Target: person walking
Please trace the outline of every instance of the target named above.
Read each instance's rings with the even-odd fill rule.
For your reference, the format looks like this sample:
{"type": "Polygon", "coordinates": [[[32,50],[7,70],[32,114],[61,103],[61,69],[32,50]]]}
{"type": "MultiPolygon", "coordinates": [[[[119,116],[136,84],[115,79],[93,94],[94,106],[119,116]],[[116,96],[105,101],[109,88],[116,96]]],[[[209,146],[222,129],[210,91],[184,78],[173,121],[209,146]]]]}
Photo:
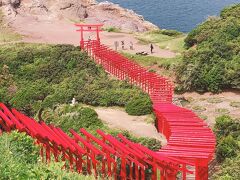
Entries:
{"type": "Polygon", "coordinates": [[[115,50],[116,51],[117,51],[119,46],[119,42],[117,41],[114,42],[115,50]]]}
{"type": "Polygon", "coordinates": [[[124,50],[124,47],[125,43],[126,42],[122,41],[121,40],[122,50],[124,50]]]}
{"type": "Polygon", "coordinates": [[[153,52],[153,48],[154,50],[153,44],[150,45],[151,55],[153,52]]]}
{"type": "Polygon", "coordinates": [[[130,50],[134,50],[133,46],[133,42],[131,40],[130,42],[130,50]]]}

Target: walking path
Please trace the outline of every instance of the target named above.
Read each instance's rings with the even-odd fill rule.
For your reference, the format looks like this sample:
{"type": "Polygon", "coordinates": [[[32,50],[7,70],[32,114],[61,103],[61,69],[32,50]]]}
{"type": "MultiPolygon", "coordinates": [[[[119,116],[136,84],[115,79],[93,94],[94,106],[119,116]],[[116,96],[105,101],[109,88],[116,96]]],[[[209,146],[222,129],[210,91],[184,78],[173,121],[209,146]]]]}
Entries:
{"type": "Polygon", "coordinates": [[[147,116],[132,116],[128,115],[125,111],[117,109],[107,108],[95,108],[95,110],[99,116],[100,120],[101,119],[111,127],[114,128],[119,128],[123,130],[126,130],[132,133],[137,136],[144,137],[153,138],[157,139],[162,142],[160,143],[164,146],[167,142],[164,136],[157,132],[157,131],[154,125],[149,123],[146,123],[147,116]]]}
{"type": "MultiPolygon", "coordinates": [[[[15,21],[12,22],[11,25],[19,34],[24,35],[23,41],[26,42],[40,43],[63,44],[68,44],[79,45],[79,41],[80,35],[79,33],[74,33],[77,29],[72,22],[62,21],[55,21],[37,20],[31,17],[25,17],[17,16],[15,21]]],[[[121,45],[121,41],[124,41],[125,45],[125,52],[133,53],[134,54],[138,52],[146,51],[150,54],[150,44],[146,45],[140,44],[133,34],[108,32],[105,31],[101,33],[102,43],[114,49],[114,42],[117,41],[119,42],[119,45],[121,45]],[[130,42],[132,42],[134,46],[134,50],[130,50],[130,42]]],[[[150,55],[152,56],[167,58],[171,58],[176,56],[176,54],[169,50],[160,49],[158,46],[154,46],[154,53],[150,55]]],[[[85,39],[87,40],[89,36],[93,39],[95,39],[95,33],[85,33],[85,39]]]]}

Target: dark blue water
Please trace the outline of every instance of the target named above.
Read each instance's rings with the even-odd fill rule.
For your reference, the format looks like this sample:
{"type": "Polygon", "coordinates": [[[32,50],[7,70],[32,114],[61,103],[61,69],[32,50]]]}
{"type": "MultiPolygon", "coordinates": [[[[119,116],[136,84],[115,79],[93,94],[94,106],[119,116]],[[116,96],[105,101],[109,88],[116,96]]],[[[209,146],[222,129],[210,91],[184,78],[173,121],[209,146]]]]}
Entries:
{"type": "MultiPolygon", "coordinates": [[[[168,29],[173,29],[184,32],[188,32],[192,30],[197,25],[205,20],[208,16],[219,15],[220,11],[226,6],[236,3],[240,3],[240,0],[108,0],[110,1],[119,4],[123,7],[133,10],[139,14],[143,15],[145,19],[157,25],[161,28],[168,29]]],[[[98,2],[105,1],[103,0],[98,0],[98,2]]]]}

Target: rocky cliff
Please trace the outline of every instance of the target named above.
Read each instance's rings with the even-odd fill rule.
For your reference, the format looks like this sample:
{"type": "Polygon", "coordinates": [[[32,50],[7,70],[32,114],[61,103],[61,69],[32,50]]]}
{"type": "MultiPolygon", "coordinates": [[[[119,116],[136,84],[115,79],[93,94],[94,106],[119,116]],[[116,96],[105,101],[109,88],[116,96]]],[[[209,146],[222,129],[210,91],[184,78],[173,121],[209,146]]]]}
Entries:
{"type": "Polygon", "coordinates": [[[51,21],[58,20],[69,20],[77,22],[96,23],[104,23],[105,27],[114,27],[122,29],[124,31],[132,31],[141,32],[157,28],[156,26],[149,22],[144,20],[144,18],[131,10],[125,9],[115,4],[106,1],[106,2],[99,3],[94,0],[0,0],[0,5],[2,10],[7,17],[15,18],[17,16],[29,16],[34,17],[39,20],[47,20],[51,21]]]}

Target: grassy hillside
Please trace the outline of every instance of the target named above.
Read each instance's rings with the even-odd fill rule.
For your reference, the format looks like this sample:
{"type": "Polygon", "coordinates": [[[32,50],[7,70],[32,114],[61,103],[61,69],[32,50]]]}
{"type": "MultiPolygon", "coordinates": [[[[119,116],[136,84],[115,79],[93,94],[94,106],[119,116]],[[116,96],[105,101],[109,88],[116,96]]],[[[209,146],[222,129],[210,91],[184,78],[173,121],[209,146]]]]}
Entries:
{"type": "Polygon", "coordinates": [[[221,13],[220,17],[211,17],[205,22],[200,25],[195,29],[191,32],[190,32],[185,40],[185,45],[189,50],[184,54],[183,61],[179,67],[178,74],[179,83],[182,84],[182,89],[187,90],[194,90],[202,92],[205,91],[218,92],[227,89],[240,89],[240,19],[240,4],[234,6],[225,8],[221,13]]]}
{"type": "Polygon", "coordinates": [[[186,35],[174,30],[156,30],[148,32],[136,34],[136,37],[139,39],[140,43],[146,44],[153,43],[154,43],[163,49],[168,49],[175,52],[179,52],[180,53],[184,51],[184,40],[186,36],[186,35]]]}
{"type": "Polygon", "coordinates": [[[155,72],[163,76],[167,76],[171,79],[175,77],[175,71],[178,65],[181,61],[181,56],[177,56],[173,58],[162,58],[153,56],[149,56],[135,55],[127,53],[122,53],[123,55],[131,60],[132,60],[145,67],[151,71],[155,72]]]}
{"type": "MultiPolygon", "coordinates": [[[[42,108],[54,107],[59,104],[70,103],[74,96],[78,102],[96,106],[123,106],[143,98],[147,103],[144,104],[144,108],[148,110],[147,112],[151,114],[151,102],[147,94],[145,94],[140,90],[127,84],[127,83],[111,79],[104,70],[93,62],[86,54],[81,52],[78,47],[67,45],[52,45],[30,44],[17,44],[13,45],[0,46],[0,100],[15,107],[20,110],[23,110],[26,114],[32,115],[42,108]]],[[[139,107],[139,114],[142,114],[143,104],[139,103],[135,109],[139,107]]]]}
{"type": "Polygon", "coordinates": [[[12,179],[17,180],[35,179],[38,180],[52,179],[56,179],[63,180],[61,179],[70,180],[91,180],[96,179],[92,176],[86,176],[80,175],[74,172],[71,172],[67,170],[63,170],[62,167],[65,164],[60,162],[58,163],[52,163],[47,166],[46,164],[42,164],[40,160],[39,153],[39,149],[35,145],[33,139],[23,133],[12,132],[10,135],[6,133],[0,136],[0,180],[12,179]]]}
{"type": "MultiPolygon", "coordinates": [[[[0,101],[18,109],[29,115],[42,118],[46,123],[55,125],[62,128],[65,132],[69,132],[69,129],[73,129],[78,132],[80,128],[84,128],[96,136],[96,129],[104,130],[107,133],[114,135],[121,133],[130,140],[134,142],[140,143],[153,150],[159,150],[161,145],[158,140],[151,138],[139,138],[132,135],[128,132],[109,128],[99,119],[97,113],[92,109],[81,104],[89,104],[95,106],[126,106],[126,111],[130,114],[138,115],[150,113],[152,112],[151,102],[147,94],[145,94],[139,89],[121,81],[115,80],[106,73],[101,67],[97,65],[88,57],[86,53],[81,52],[79,48],[69,45],[57,45],[27,44],[22,43],[16,44],[0,46],[0,101]],[[74,106],[69,105],[73,97],[80,103],[74,106]],[[37,116],[41,110],[41,116],[37,116]]],[[[63,163],[53,163],[48,166],[45,164],[40,163],[39,153],[39,149],[35,147],[32,139],[24,134],[15,132],[0,136],[0,179],[80,179],[93,179],[93,177],[85,177],[72,172],[62,171],[63,163]]]]}

